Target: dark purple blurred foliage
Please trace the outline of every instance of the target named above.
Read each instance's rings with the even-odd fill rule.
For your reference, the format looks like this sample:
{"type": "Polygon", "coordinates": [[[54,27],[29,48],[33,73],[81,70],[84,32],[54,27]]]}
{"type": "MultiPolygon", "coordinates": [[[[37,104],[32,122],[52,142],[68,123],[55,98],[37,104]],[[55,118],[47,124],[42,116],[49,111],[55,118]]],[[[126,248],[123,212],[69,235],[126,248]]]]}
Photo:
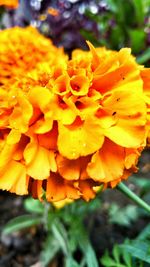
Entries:
{"type": "Polygon", "coordinates": [[[95,39],[99,39],[100,35],[97,23],[86,15],[86,10],[88,10],[93,14],[101,14],[101,12],[105,12],[105,6],[104,1],[100,0],[96,1],[90,0],[58,0],[54,1],[54,0],[50,1],[44,0],[43,1],[37,0],[25,0],[23,4],[24,4],[24,10],[28,10],[25,13],[25,19],[31,23],[34,26],[40,29],[41,32],[48,36],[52,38],[54,43],[58,46],[64,46],[67,51],[73,50],[75,48],[79,47],[86,48],[85,39],[79,30],[83,29],[89,32],[92,32],[95,39]],[[47,13],[48,8],[53,8],[57,10],[58,14],[57,16],[52,15],[47,13]],[[43,19],[44,15],[45,15],[45,19],[43,19]]]}

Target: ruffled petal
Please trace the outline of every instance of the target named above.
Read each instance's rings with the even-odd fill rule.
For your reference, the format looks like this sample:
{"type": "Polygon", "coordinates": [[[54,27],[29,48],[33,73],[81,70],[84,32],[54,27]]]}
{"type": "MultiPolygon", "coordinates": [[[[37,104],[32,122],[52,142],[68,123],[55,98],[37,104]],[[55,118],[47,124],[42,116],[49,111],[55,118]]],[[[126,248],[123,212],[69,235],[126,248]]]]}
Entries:
{"type": "Polygon", "coordinates": [[[64,179],[61,178],[58,174],[56,175],[52,173],[51,174],[51,175],[47,181],[46,194],[46,199],[51,202],[51,201],[56,202],[54,201],[59,201],[67,198],[70,199],[77,199],[81,196],[80,195],[77,189],[75,189],[73,185],[68,183],[65,183],[64,179]]]}
{"type": "Polygon", "coordinates": [[[36,153],[32,161],[26,166],[27,168],[27,175],[28,175],[37,180],[43,180],[49,177],[50,173],[51,166],[50,165],[49,155],[49,151],[46,149],[42,147],[38,146],[36,153]]]}
{"type": "Polygon", "coordinates": [[[59,131],[58,138],[58,149],[60,153],[61,154],[65,157],[69,159],[76,159],[81,156],[86,156],[93,153],[99,149],[100,149],[104,141],[104,138],[102,130],[98,124],[94,120],[87,119],[85,122],[77,121],[71,126],[66,126],[60,123],[59,122],[58,129],[58,133],[59,131]]]}
{"type": "Polygon", "coordinates": [[[13,193],[15,193],[19,195],[23,195],[28,193],[27,180],[26,174],[26,170],[24,166],[20,163],[12,160],[12,161],[9,162],[9,168],[5,168],[5,172],[4,173],[0,175],[0,188],[3,190],[8,190],[13,193]]]}
{"type": "Polygon", "coordinates": [[[95,181],[103,182],[106,183],[114,180],[121,177],[123,175],[124,169],[125,152],[124,148],[117,145],[108,139],[105,139],[105,141],[101,149],[95,153],[92,157],[91,161],[88,165],[87,170],[88,175],[95,181]]]}

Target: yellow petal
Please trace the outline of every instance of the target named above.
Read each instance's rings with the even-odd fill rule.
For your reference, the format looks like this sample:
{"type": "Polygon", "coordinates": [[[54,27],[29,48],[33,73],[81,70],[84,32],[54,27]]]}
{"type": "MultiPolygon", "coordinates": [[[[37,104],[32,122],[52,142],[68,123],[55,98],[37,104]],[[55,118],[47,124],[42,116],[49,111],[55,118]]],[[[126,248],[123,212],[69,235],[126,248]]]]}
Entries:
{"type": "Polygon", "coordinates": [[[80,96],[87,95],[89,89],[90,83],[87,77],[82,75],[75,75],[77,76],[73,76],[70,81],[71,89],[72,94],[75,95],[80,96]]]}
{"type": "Polygon", "coordinates": [[[18,143],[21,137],[21,133],[17,130],[12,129],[8,135],[7,138],[6,142],[8,142],[6,143],[10,145],[18,143]]]}
{"type": "Polygon", "coordinates": [[[41,109],[42,111],[47,107],[51,100],[53,95],[48,89],[43,87],[37,86],[35,86],[35,87],[31,89],[28,95],[29,100],[32,104],[33,106],[37,108],[37,107],[41,109]]]}
{"type": "Polygon", "coordinates": [[[27,166],[27,174],[33,178],[38,180],[42,180],[48,178],[50,174],[50,170],[51,168],[49,158],[49,151],[46,149],[42,147],[38,146],[37,151],[33,159],[27,166]]]}
{"type": "Polygon", "coordinates": [[[37,139],[32,137],[31,137],[30,141],[27,145],[24,150],[24,157],[26,164],[30,164],[34,159],[36,156],[38,150],[38,146],[37,139]]]}
{"type": "Polygon", "coordinates": [[[94,119],[88,119],[84,122],[80,124],[82,125],[78,125],[78,123],[74,123],[74,125],[68,127],[63,125],[64,124],[59,123],[58,128],[58,133],[59,131],[58,138],[58,149],[60,153],[60,154],[69,159],[76,159],[81,156],[86,156],[93,153],[99,149],[100,149],[103,143],[104,139],[103,133],[101,128],[94,119]]]}
{"type": "Polygon", "coordinates": [[[25,132],[27,131],[29,122],[32,116],[33,112],[32,106],[31,105],[24,95],[20,93],[17,97],[18,103],[18,104],[14,109],[9,119],[10,125],[12,128],[17,129],[24,133],[25,132]]]}
{"type": "Polygon", "coordinates": [[[23,195],[28,193],[27,182],[26,174],[26,170],[24,166],[21,163],[13,161],[9,162],[9,168],[6,168],[3,174],[1,175],[0,176],[0,189],[4,190],[8,190],[19,195],[23,195]]]}
{"type": "Polygon", "coordinates": [[[142,94],[138,93],[133,93],[132,91],[124,90],[116,90],[107,98],[103,102],[103,106],[106,111],[113,115],[115,112],[116,121],[115,125],[113,125],[106,129],[104,131],[105,136],[115,142],[115,143],[124,147],[131,147],[131,148],[140,146],[144,141],[145,137],[146,110],[146,107],[142,94]]]}

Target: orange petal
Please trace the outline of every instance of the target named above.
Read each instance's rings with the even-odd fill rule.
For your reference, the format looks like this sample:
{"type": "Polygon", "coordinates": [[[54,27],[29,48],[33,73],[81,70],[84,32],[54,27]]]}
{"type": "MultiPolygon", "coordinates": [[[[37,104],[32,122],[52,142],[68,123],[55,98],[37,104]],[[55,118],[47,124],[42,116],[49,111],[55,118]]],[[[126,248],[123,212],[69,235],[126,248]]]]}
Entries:
{"type": "Polygon", "coordinates": [[[82,198],[87,201],[88,201],[94,198],[95,196],[95,191],[93,189],[94,185],[93,181],[89,180],[83,180],[85,181],[80,181],[79,186],[82,196],[82,198]]]}
{"type": "Polygon", "coordinates": [[[52,172],[56,172],[57,170],[56,157],[55,152],[51,150],[49,151],[49,155],[50,167],[52,172]]]}
{"type": "Polygon", "coordinates": [[[59,154],[58,154],[56,159],[57,163],[58,171],[60,175],[64,178],[68,180],[75,180],[79,179],[80,175],[80,159],[74,160],[69,160],[65,158],[59,154]]]}
{"type": "Polygon", "coordinates": [[[132,85],[132,90],[136,90],[134,88],[134,82],[138,81],[138,83],[141,79],[140,78],[140,73],[139,69],[131,57],[131,60],[128,61],[123,64],[122,64],[114,70],[110,71],[112,72],[107,72],[102,75],[95,75],[93,79],[93,81],[92,88],[97,90],[101,92],[103,94],[108,91],[116,88],[122,85],[126,86],[126,88],[127,88],[132,85]],[[126,85],[129,83],[129,86],[126,85]],[[133,82],[133,86],[132,84],[133,82]]]}
{"type": "Polygon", "coordinates": [[[38,140],[40,145],[48,149],[56,150],[57,148],[57,142],[58,132],[58,128],[56,123],[54,123],[52,130],[47,133],[39,135],[38,136],[38,140]]]}
{"type": "Polygon", "coordinates": [[[38,199],[41,201],[43,200],[43,187],[42,189],[43,179],[42,181],[40,180],[36,181],[38,180],[34,180],[30,178],[29,185],[29,191],[32,195],[33,198],[38,199]]]}
{"type": "Polygon", "coordinates": [[[56,175],[52,173],[51,174],[51,175],[47,181],[46,195],[46,199],[53,202],[62,200],[67,198],[72,199],[78,199],[79,197],[79,195],[78,190],[73,187],[73,185],[69,184],[65,184],[63,179],[57,174],[56,175]]]}
{"type": "Polygon", "coordinates": [[[102,148],[94,154],[90,163],[88,164],[87,171],[90,177],[96,181],[100,182],[104,182],[104,183],[115,180],[119,178],[123,175],[125,155],[124,148],[117,145],[108,139],[105,139],[105,141],[102,148]]]}
{"type": "Polygon", "coordinates": [[[95,70],[96,68],[100,63],[100,57],[97,52],[94,46],[88,41],[87,42],[87,43],[89,47],[93,57],[92,62],[92,69],[95,70]]]}

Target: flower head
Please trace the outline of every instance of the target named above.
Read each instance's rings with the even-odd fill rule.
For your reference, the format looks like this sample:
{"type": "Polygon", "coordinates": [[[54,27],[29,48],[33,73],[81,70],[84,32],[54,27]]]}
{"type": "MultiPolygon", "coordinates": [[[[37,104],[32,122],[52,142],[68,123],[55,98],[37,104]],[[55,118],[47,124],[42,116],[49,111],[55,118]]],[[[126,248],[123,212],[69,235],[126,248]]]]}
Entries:
{"type": "Polygon", "coordinates": [[[141,74],[141,70],[130,53],[130,49],[122,49],[118,52],[109,51],[104,48],[95,48],[89,43],[90,49],[89,53],[78,50],[74,51],[71,60],[53,64],[43,63],[10,86],[2,86],[1,91],[1,108],[0,112],[1,120],[0,153],[0,188],[14,192],[21,195],[31,193],[33,197],[41,199],[45,190],[47,200],[56,202],[65,199],[77,199],[82,197],[86,200],[93,199],[99,185],[114,187],[122,180],[127,178],[131,173],[137,170],[136,165],[142,149],[145,144],[146,106],[143,91],[143,80],[141,74]]]}
{"type": "Polygon", "coordinates": [[[51,41],[40,34],[35,28],[29,27],[25,28],[16,27],[7,29],[0,32],[0,84],[11,83],[17,77],[24,75],[29,71],[36,68],[40,62],[48,61],[50,65],[62,58],[65,60],[67,58],[64,54],[62,48],[57,48],[53,45],[51,41]]]}
{"type": "Polygon", "coordinates": [[[0,0],[0,6],[5,6],[9,8],[17,8],[19,4],[19,1],[17,0],[0,0]]]}

